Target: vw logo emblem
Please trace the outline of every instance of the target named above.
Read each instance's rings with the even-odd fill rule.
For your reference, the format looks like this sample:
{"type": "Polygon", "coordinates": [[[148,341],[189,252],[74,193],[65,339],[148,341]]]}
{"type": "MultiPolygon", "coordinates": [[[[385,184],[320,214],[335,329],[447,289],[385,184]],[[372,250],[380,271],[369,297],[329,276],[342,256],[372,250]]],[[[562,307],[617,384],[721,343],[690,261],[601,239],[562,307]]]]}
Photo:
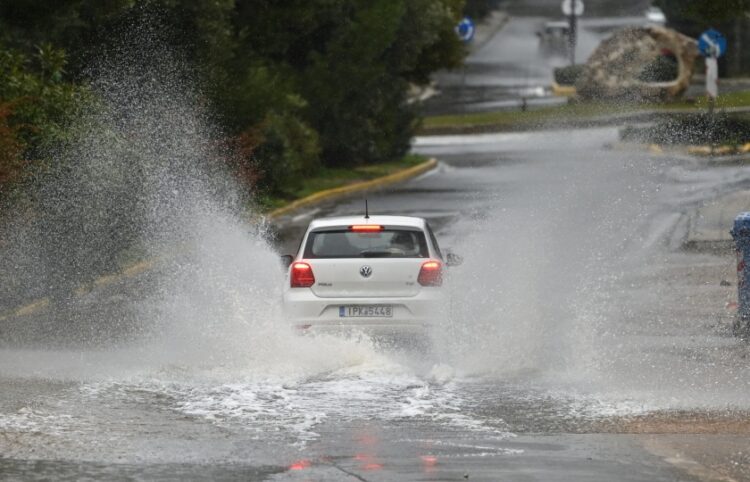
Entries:
{"type": "Polygon", "coordinates": [[[365,265],[361,267],[359,271],[362,277],[367,278],[371,276],[372,272],[372,268],[367,265],[365,265]]]}

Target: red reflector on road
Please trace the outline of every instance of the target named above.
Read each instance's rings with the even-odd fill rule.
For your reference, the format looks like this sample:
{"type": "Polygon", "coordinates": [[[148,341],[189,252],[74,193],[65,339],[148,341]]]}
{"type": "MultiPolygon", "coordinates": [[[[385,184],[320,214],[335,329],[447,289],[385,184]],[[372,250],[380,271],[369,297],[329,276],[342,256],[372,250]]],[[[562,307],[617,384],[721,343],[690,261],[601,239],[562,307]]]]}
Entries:
{"type": "Polygon", "coordinates": [[[311,461],[304,459],[305,460],[300,460],[293,463],[289,465],[289,470],[303,470],[311,467],[311,461]]]}

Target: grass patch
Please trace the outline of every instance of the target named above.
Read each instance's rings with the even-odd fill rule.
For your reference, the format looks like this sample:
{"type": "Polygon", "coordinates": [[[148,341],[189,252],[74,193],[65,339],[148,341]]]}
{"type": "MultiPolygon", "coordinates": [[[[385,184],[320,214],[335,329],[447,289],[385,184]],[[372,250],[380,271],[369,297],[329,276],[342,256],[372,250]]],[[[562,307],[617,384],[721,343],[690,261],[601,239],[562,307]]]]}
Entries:
{"type": "MultiPolygon", "coordinates": [[[[650,110],[684,110],[707,109],[708,105],[706,97],[702,96],[695,99],[685,99],[670,103],[595,102],[587,103],[575,103],[522,111],[498,111],[425,117],[422,126],[422,133],[435,133],[468,130],[475,128],[493,128],[499,131],[533,127],[557,122],[580,121],[614,113],[626,113],[650,110]]],[[[716,104],[717,109],[750,106],[750,91],[739,91],[719,95],[716,104]]]]}
{"type": "Polygon", "coordinates": [[[314,174],[305,178],[296,189],[290,189],[276,196],[268,196],[261,199],[262,206],[267,210],[277,209],[289,203],[321,191],[340,187],[358,182],[367,181],[392,174],[397,172],[420,164],[426,161],[427,157],[415,154],[408,154],[399,160],[385,163],[365,165],[349,168],[321,168],[314,174]]]}
{"type": "Polygon", "coordinates": [[[574,103],[522,111],[510,111],[506,110],[500,111],[426,117],[423,121],[422,127],[423,131],[464,127],[493,126],[509,128],[519,126],[533,126],[556,120],[583,119],[608,114],[613,112],[634,111],[642,109],[643,105],[603,103],[574,103]]]}
{"type": "MultiPolygon", "coordinates": [[[[745,107],[750,106],[750,91],[738,91],[719,95],[716,102],[716,108],[724,108],[745,107]]],[[[703,96],[696,99],[694,107],[707,108],[708,102],[706,97],[703,96]]]]}

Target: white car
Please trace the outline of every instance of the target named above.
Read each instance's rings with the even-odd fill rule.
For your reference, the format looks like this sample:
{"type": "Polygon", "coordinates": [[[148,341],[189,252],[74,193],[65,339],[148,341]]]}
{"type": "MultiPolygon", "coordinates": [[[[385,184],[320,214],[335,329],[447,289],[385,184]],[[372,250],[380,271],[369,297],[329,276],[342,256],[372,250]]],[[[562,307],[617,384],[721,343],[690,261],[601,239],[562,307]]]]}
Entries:
{"type": "Polygon", "coordinates": [[[283,308],[286,319],[296,328],[308,332],[360,330],[367,333],[422,332],[443,312],[443,277],[445,265],[461,264],[460,256],[450,254],[444,259],[432,230],[423,218],[402,216],[353,216],[320,219],[312,221],[303,237],[298,254],[282,256],[288,268],[283,295],[283,308]]]}

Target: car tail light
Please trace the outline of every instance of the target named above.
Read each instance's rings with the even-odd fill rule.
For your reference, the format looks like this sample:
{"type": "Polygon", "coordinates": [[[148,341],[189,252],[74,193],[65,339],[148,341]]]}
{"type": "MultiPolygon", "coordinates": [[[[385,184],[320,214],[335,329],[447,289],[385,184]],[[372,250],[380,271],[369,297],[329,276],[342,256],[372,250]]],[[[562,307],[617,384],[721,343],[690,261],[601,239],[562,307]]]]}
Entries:
{"type": "Polygon", "coordinates": [[[349,230],[355,232],[363,232],[367,233],[378,232],[385,230],[384,226],[380,225],[353,225],[349,226],[349,230]]]}
{"type": "Polygon", "coordinates": [[[291,288],[305,288],[313,286],[315,282],[315,278],[311,267],[308,263],[302,262],[294,262],[291,267],[291,288]]]}
{"type": "Polygon", "coordinates": [[[418,281],[421,286],[442,286],[442,262],[435,260],[431,260],[423,263],[419,272],[418,281]]]}

